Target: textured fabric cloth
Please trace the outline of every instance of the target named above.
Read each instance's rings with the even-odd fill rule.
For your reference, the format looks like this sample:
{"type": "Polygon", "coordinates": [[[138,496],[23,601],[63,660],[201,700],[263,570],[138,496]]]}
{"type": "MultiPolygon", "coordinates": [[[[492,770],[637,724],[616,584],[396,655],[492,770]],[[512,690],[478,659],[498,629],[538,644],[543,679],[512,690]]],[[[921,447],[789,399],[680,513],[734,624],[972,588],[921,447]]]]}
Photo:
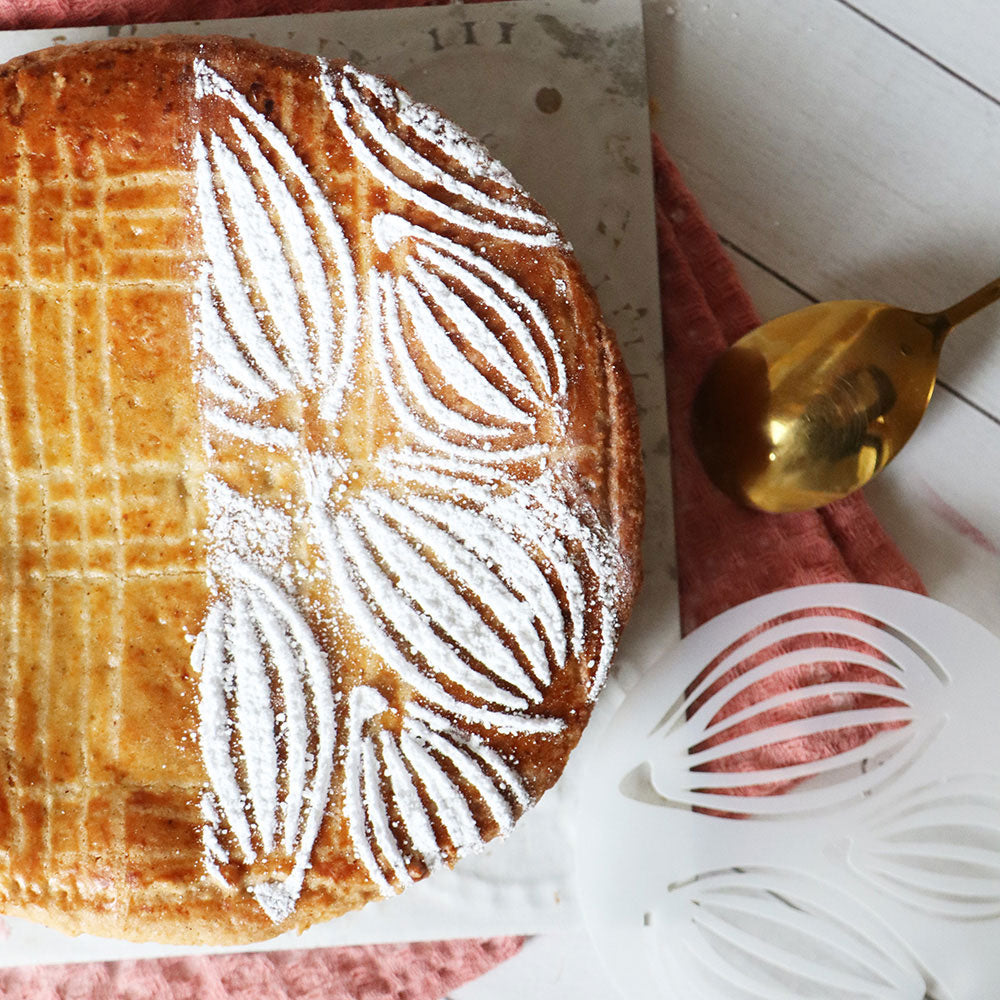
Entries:
{"type": "Polygon", "coordinates": [[[438,1000],[451,990],[485,972],[518,951],[522,942],[516,938],[493,939],[287,951],[168,959],[0,969],[0,996],[5,1000],[438,1000]]]}
{"type": "MultiPolygon", "coordinates": [[[[753,309],[722,249],[659,143],[654,142],[661,287],[671,428],[682,622],[685,631],[739,602],[781,587],[825,581],[858,579],[921,590],[919,579],[893,546],[862,499],[853,497],[822,512],[776,518],[744,511],[717,493],[700,471],[686,429],[690,402],[702,372],[718,350],[756,323],[753,309]]],[[[357,947],[0,970],[0,998],[12,1000],[325,1000],[434,1000],[515,954],[522,944],[518,937],[479,940],[357,947]]],[[[0,29],[223,17],[421,5],[425,0],[49,0],[0,0],[0,29]]]]}
{"type": "Polygon", "coordinates": [[[206,20],[224,18],[396,7],[421,6],[446,3],[450,0],[0,0],[0,29],[80,26],[94,24],[120,24],[182,20],[206,20]]]}

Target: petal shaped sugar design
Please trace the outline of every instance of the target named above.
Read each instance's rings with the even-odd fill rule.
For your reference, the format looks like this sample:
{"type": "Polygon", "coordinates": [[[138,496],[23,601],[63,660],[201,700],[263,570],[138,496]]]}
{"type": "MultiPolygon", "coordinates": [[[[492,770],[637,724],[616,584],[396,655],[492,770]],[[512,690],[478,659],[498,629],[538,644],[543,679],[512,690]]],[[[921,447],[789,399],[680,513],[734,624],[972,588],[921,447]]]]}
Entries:
{"type": "Polygon", "coordinates": [[[232,139],[227,142],[220,136],[196,137],[194,149],[197,186],[197,205],[208,260],[201,279],[196,326],[210,361],[205,370],[237,385],[255,376],[270,385],[267,396],[254,386],[263,398],[318,383],[323,387],[323,409],[330,420],[342,403],[360,337],[360,308],[353,255],[331,205],[285,135],[215,71],[199,60],[195,66],[199,97],[222,99],[231,111],[232,139]],[[277,343],[272,345],[246,289],[255,288],[264,302],[277,343]],[[247,251],[250,274],[241,268],[231,248],[235,238],[247,251]],[[333,315],[332,294],[340,295],[342,315],[339,327],[333,315]],[[326,274],[331,268],[337,279],[332,284],[326,274]],[[301,310],[300,289],[309,313],[301,310]],[[231,207],[226,212],[220,194],[231,207]]]}
{"type": "Polygon", "coordinates": [[[433,808],[443,825],[456,850],[456,854],[460,856],[475,848],[481,848],[484,842],[465,796],[459,792],[459,786],[453,783],[436,759],[413,734],[405,730],[400,737],[401,749],[411,768],[433,802],[433,808]]]}
{"type": "Polygon", "coordinates": [[[323,535],[323,549],[330,580],[355,627],[368,644],[403,681],[414,688],[425,701],[469,723],[490,728],[499,733],[559,733],[566,727],[560,719],[523,714],[517,708],[528,704],[523,699],[499,687],[488,677],[477,673],[438,637],[426,620],[411,605],[394,593],[393,581],[382,572],[348,521],[337,528],[331,522],[323,535]],[[478,699],[466,686],[463,698],[449,692],[436,677],[439,672],[451,683],[458,686],[471,683],[480,693],[478,699]],[[394,633],[405,635],[405,641],[397,642],[383,624],[382,615],[389,615],[394,625],[394,633]],[[428,674],[422,649],[431,654],[434,671],[428,674]],[[495,708],[490,695],[508,703],[495,708]]]}
{"type": "Polygon", "coordinates": [[[382,213],[371,222],[373,235],[380,250],[387,251],[406,239],[413,248],[407,259],[408,271],[425,290],[433,283],[428,276],[435,273],[449,279],[461,293],[441,298],[442,307],[457,314],[454,319],[476,349],[520,392],[524,391],[522,379],[538,385],[547,396],[559,397],[566,389],[565,363],[556,336],[539,304],[508,275],[484,258],[454,240],[411,223],[397,215],[382,213]],[[481,322],[482,314],[493,314],[510,336],[523,356],[521,360],[505,352],[499,342],[485,334],[481,322]],[[475,303],[480,323],[468,322],[468,315],[455,302],[475,303]]]}
{"type": "MultiPolygon", "coordinates": [[[[258,198],[255,186],[235,155],[215,134],[211,138],[211,156],[207,158],[203,148],[196,151],[200,163],[210,162],[214,168],[213,180],[230,205],[227,245],[239,244],[249,265],[241,271],[245,283],[250,279],[265,304],[267,313],[276,329],[276,339],[288,378],[294,386],[312,388],[313,380],[309,354],[309,339],[298,300],[298,289],[276,225],[258,198]]],[[[266,365],[272,356],[261,359],[266,365]]]]}
{"type": "Polygon", "coordinates": [[[200,276],[196,300],[198,308],[195,329],[195,345],[216,363],[211,367],[205,367],[200,373],[202,384],[219,400],[237,405],[241,409],[252,407],[262,399],[269,400],[275,398],[276,390],[245,358],[227,323],[228,313],[222,301],[213,301],[214,291],[207,274],[203,272],[200,276]]]}
{"type": "MultiPolygon", "coordinates": [[[[491,671],[521,696],[513,707],[526,707],[528,703],[540,701],[543,695],[514,654],[450,580],[448,574],[438,572],[428,558],[418,553],[414,538],[392,527],[386,517],[399,516],[399,504],[373,491],[366,497],[367,503],[355,505],[355,513],[372,547],[380,553],[387,566],[397,577],[397,589],[408,596],[423,613],[445,629],[454,644],[480,663],[489,665],[491,671]]],[[[455,551],[450,537],[443,532],[436,536],[441,543],[455,551]]]]}
{"type": "Polygon", "coordinates": [[[249,566],[239,566],[243,582],[230,584],[230,597],[214,602],[196,646],[194,662],[200,676],[200,741],[211,784],[213,844],[231,836],[246,862],[274,862],[286,872],[284,879],[255,886],[269,903],[283,907],[286,894],[296,897],[324,813],[330,784],[336,736],[334,705],[327,665],[306,621],[280,589],[249,566]],[[306,752],[310,731],[316,741],[311,763],[306,752]],[[275,702],[285,706],[280,717],[273,712],[275,702]],[[307,704],[316,722],[307,726],[307,704]],[[237,775],[246,772],[246,791],[237,775]],[[280,843],[275,842],[280,823],[280,843]]]}
{"type": "Polygon", "coordinates": [[[433,108],[419,103],[381,79],[347,65],[344,69],[341,90],[349,105],[378,144],[398,162],[413,172],[481,207],[544,229],[551,229],[551,223],[543,216],[512,201],[498,201],[473,185],[466,183],[418,153],[413,147],[389,131],[359,92],[363,90],[384,109],[393,113],[422,140],[431,144],[452,161],[505,188],[508,194],[525,194],[510,173],[492,158],[478,142],[445,119],[433,108]]]}
{"type": "MultiPolygon", "coordinates": [[[[302,289],[314,324],[317,347],[317,374],[322,378],[329,378],[332,370],[333,345],[337,326],[329,294],[325,294],[326,278],[322,259],[312,235],[310,226],[303,212],[284,181],[240,120],[233,117],[231,124],[240,146],[261,181],[262,188],[281,222],[282,234],[289,244],[290,252],[302,274],[302,289]]],[[[290,309],[296,308],[294,297],[286,294],[282,297],[287,300],[290,309]]],[[[213,137],[213,147],[221,144],[217,137],[213,137]]],[[[303,354],[299,361],[304,365],[307,357],[303,354]]]]}
{"type": "Polygon", "coordinates": [[[905,768],[940,723],[940,711],[933,698],[942,680],[924,655],[879,624],[833,609],[823,609],[769,623],[733,644],[695,677],[681,698],[648,739],[649,770],[654,793],[666,802],[724,811],[734,801],[723,796],[738,795],[739,816],[786,816],[860,800],[869,790],[905,768]]]}
{"type": "Polygon", "coordinates": [[[362,816],[367,818],[371,831],[370,844],[368,835],[358,827],[355,833],[360,842],[359,855],[368,858],[366,865],[370,873],[383,892],[389,891],[390,883],[378,867],[375,857],[376,853],[381,854],[391,869],[388,878],[401,889],[413,881],[395,834],[382,791],[384,769],[371,739],[364,739],[361,745],[362,764],[360,798],[362,816]]]}
{"type": "Polygon", "coordinates": [[[389,780],[393,804],[400,819],[402,829],[410,839],[415,855],[414,860],[421,860],[430,871],[439,866],[441,860],[439,844],[431,823],[430,812],[424,802],[399,746],[398,739],[384,730],[379,736],[379,745],[376,752],[380,754],[389,780]]]}
{"type": "Polygon", "coordinates": [[[509,766],[480,742],[458,730],[441,717],[418,708],[419,718],[406,713],[404,727],[397,735],[383,729],[377,736],[364,733],[365,724],[374,714],[388,709],[388,702],[371,687],[359,687],[352,690],[349,728],[356,738],[349,741],[345,775],[345,798],[349,829],[359,858],[384,895],[411,883],[410,865],[436,868],[445,856],[432,826],[432,815],[442,824],[456,856],[480,849],[486,844],[473,808],[505,834],[529,802],[521,783],[509,766]],[[390,823],[390,813],[398,819],[390,823]]]}
{"type": "Polygon", "coordinates": [[[765,868],[750,868],[705,874],[672,888],[662,909],[654,915],[654,925],[664,928],[658,943],[667,993],[678,996],[773,1000],[800,1000],[804,996],[835,1000],[924,1000],[928,986],[913,960],[883,923],[853,899],[832,886],[796,872],[765,868]]]}
{"type": "MultiPolygon", "coordinates": [[[[384,384],[394,386],[389,400],[407,430],[434,444],[447,444],[445,436],[448,431],[490,439],[510,435],[510,428],[507,424],[493,425],[475,420],[442,402],[427,383],[427,376],[411,358],[404,338],[399,300],[395,292],[397,288],[386,275],[376,274],[372,280],[371,316],[378,317],[375,327],[381,334],[381,344],[375,346],[376,359],[384,384]],[[407,400],[397,385],[407,390],[407,400]]],[[[438,370],[465,376],[465,398],[475,395],[475,388],[485,382],[492,398],[499,394],[464,357],[456,361],[457,350],[419,297],[419,307],[411,305],[421,319],[414,325],[424,347],[437,362],[438,370]]],[[[504,398],[509,408],[499,416],[517,424],[528,425],[531,420],[504,398]]]]}
{"type": "Polygon", "coordinates": [[[272,694],[266,670],[267,661],[259,635],[250,615],[246,598],[234,596],[231,603],[231,619],[225,623],[225,654],[232,665],[235,676],[234,712],[255,826],[260,836],[264,854],[273,852],[278,806],[278,759],[272,694]]]}
{"type": "Polygon", "coordinates": [[[981,920],[1000,917],[1000,784],[994,775],[965,775],[923,788],[883,810],[881,816],[851,838],[848,859],[854,869],[884,892],[916,908],[943,918],[981,920]]]}
{"type": "MultiPolygon", "coordinates": [[[[454,733],[450,738],[416,719],[407,719],[406,734],[410,744],[419,741],[441,758],[451,763],[484,801],[503,835],[512,829],[515,817],[511,804],[506,801],[501,790],[506,772],[501,774],[499,783],[483,766],[485,759],[475,757],[456,743],[454,733]]],[[[472,830],[466,842],[478,845],[472,830]]]]}
{"type": "Polygon", "coordinates": [[[483,733],[543,739],[566,730],[565,720],[546,714],[545,694],[573,656],[597,693],[608,667],[617,629],[611,581],[618,577],[616,544],[545,443],[565,435],[567,375],[562,343],[540,304],[499,266],[460,242],[461,233],[538,247],[562,245],[554,226],[535,211],[511,178],[461,132],[381,82],[349,69],[336,78],[320,63],[319,84],[335,130],[370,179],[447,223],[448,236],[384,211],[370,221],[378,255],[362,271],[333,206],[285,133],[201,59],[195,65],[197,97],[222,115],[201,119],[192,145],[196,206],[206,258],[196,278],[195,335],[207,461],[208,575],[214,591],[192,659],[199,678],[199,734],[209,788],[203,801],[205,869],[226,883],[244,882],[271,920],[282,922],[294,912],[333,787],[338,787],[353,853],[380,892],[387,893],[510,828],[531,801],[522,779],[483,733]],[[336,450],[345,400],[359,369],[375,383],[399,432],[363,465],[375,482],[360,484],[346,452],[336,450]],[[346,683],[309,624],[325,614],[314,587],[329,587],[337,618],[408,689],[402,708],[372,683],[346,683]],[[298,483],[281,506],[245,493],[223,475],[236,449],[247,468],[269,469],[274,461],[298,483]],[[482,188],[459,175],[475,166],[482,188]]]}
{"type": "MultiPolygon", "coordinates": [[[[217,602],[210,610],[192,653],[192,662],[199,679],[199,741],[203,759],[213,792],[212,815],[219,816],[213,800],[217,800],[225,818],[225,824],[237,841],[240,852],[249,861],[255,860],[250,824],[243,808],[244,796],[237,777],[236,765],[231,750],[233,724],[229,709],[227,692],[232,686],[233,664],[227,659],[225,639],[227,610],[223,603],[217,602]]],[[[213,830],[223,821],[216,820],[210,824],[213,830]]]]}
{"type": "Polygon", "coordinates": [[[447,379],[467,403],[472,403],[489,416],[530,427],[534,424],[532,418],[518,409],[503,392],[496,389],[452,342],[446,331],[414,284],[401,276],[394,284],[394,291],[424,351],[439,375],[448,372],[447,379]]]}
{"type": "MultiPolygon", "coordinates": [[[[567,653],[582,657],[584,637],[596,630],[607,643],[592,670],[591,694],[596,697],[609,666],[616,623],[610,580],[614,579],[617,553],[608,534],[577,511],[564,489],[550,473],[542,474],[530,485],[498,490],[456,475],[467,470],[455,462],[413,461],[410,455],[392,455],[385,463],[386,473],[416,491],[427,486],[456,501],[451,512],[442,512],[440,521],[461,543],[489,559],[491,552],[500,564],[497,573],[539,583],[529,594],[546,635],[563,660],[567,653]],[[520,577],[525,558],[535,563],[535,573],[520,577]],[[557,620],[568,615],[569,637],[557,620]],[[552,574],[556,587],[541,572],[540,566],[552,574]]],[[[439,502],[413,498],[409,504],[416,509],[442,509],[439,502]]],[[[501,486],[507,483],[501,476],[496,482],[501,486]]]]}
{"type": "MultiPolygon", "coordinates": [[[[441,117],[433,110],[403,98],[386,83],[349,67],[335,80],[327,68],[321,72],[320,82],[331,112],[354,156],[379,182],[405,200],[467,230],[530,246],[557,246],[563,242],[551,221],[519,203],[516,187],[508,184],[509,174],[493,172],[492,179],[507,187],[508,198],[495,198],[428,160],[387,128],[373,106],[372,98],[380,99],[386,109],[399,113],[405,105],[401,119],[411,127],[417,122],[424,139],[432,142],[461,168],[493,161],[478,142],[454,127],[450,131],[440,127],[441,117]],[[467,207],[455,207],[425,191],[424,186],[445,188],[467,207]],[[401,176],[399,166],[420,179],[417,187],[401,176]],[[500,216],[496,221],[481,218],[481,214],[500,216]],[[364,97],[359,91],[359,86],[368,92],[364,97]]],[[[482,176],[481,165],[476,172],[482,176]]]]}
{"type": "MultiPolygon", "coordinates": [[[[406,505],[386,495],[373,492],[367,498],[369,506],[377,510],[382,517],[392,519],[415,540],[420,539],[437,555],[448,578],[457,582],[469,593],[474,594],[496,622],[512,635],[518,649],[529,662],[530,678],[504,648],[500,661],[509,664],[510,673],[503,676],[529,698],[536,701],[541,695],[536,683],[549,684],[551,674],[546,645],[535,623],[536,609],[525,597],[512,589],[516,581],[494,572],[493,565],[498,551],[485,549],[481,519],[466,510],[455,516],[456,506],[419,498],[410,498],[406,505]],[[461,532],[463,519],[469,530],[461,532]],[[443,526],[439,527],[434,518],[440,519],[443,526]]],[[[528,577],[538,586],[532,595],[558,614],[558,606],[550,587],[533,561],[501,531],[495,531],[500,546],[506,541],[512,550],[531,567],[528,577]]],[[[560,635],[563,623],[552,616],[548,618],[560,635]]],[[[482,626],[473,621],[473,627],[478,631],[482,626]]]]}
{"type": "MultiPolygon", "coordinates": [[[[513,388],[518,398],[536,407],[543,406],[543,401],[509,353],[505,351],[482,317],[471,308],[463,297],[455,293],[439,276],[411,258],[407,266],[412,276],[412,285],[438,306],[443,314],[471,345],[513,388]]],[[[465,269],[457,265],[449,269],[468,289],[479,286],[478,280],[465,269]]],[[[538,356],[533,358],[543,376],[548,376],[543,357],[538,356]]],[[[436,253],[437,263],[447,269],[451,263],[449,259],[436,253]]],[[[512,416],[519,422],[525,422],[522,414],[516,413],[512,416]]],[[[551,391],[551,387],[546,385],[546,390],[551,391]]]]}
{"type": "MultiPolygon", "coordinates": [[[[370,687],[360,686],[351,691],[348,724],[348,745],[354,752],[349,751],[345,760],[344,775],[344,806],[348,824],[348,831],[359,859],[368,871],[376,884],[384,894],[388,894],[390,886],[377,863],[364,826],[366,810],[364,797],[373,795],[373,787],[377,789],[377,781],[369,784],[369,773],[372,767],[367,762],[369,742],[362,731],[370,718],[388,708],[389,704],[379,692],[370,687]]],[[[379,812],[379,821],[385,818],[384,806],[379,812]]]]}
{"type": "Polygon", "coordinates": [[[520,286],[493,265],[451,240],[414,226],[397,216],[382,214],[373,221],[373,232],[380,248],[386,251],[407,240],[406,276],[372,275],[367,306],[373,330],[377,331],[373,351],[390,403],[406,430],[424,444],[491,465],[504,457],[512,460],[538,454],[537,446],[510,447],[503,440],[534,429],[535,413],[558,406],[566,383],[565,365],[553,330],[539,307],[520,286]],[[452,339],[457,333],[480,360],[475,362],[452,339]],[[488,315],[510,338],[502,342],[487,323],[488,315]],[[458,443],[455,434],[482,441],[479,447],[458,443]],[[445,386],[448,395],[442,399],[436,386],[445,386]]]}
{"type": "MultiPolygon", "coordinates": [[[[529,702],[522,696],[511,692],[468,663],[453,643],[442,639],[432,627],[430,622],[440,616],[447,622],[446,595],[443,602],[432,584],[424,593],[419,586],[421,579],[414,580],[406,577],[407,564],[424,579],[434,571],[420,572],[423,568],[408,561],[412,554],[406,545],[396,546],[396,555],[402,557],[404,563],[394,579],[381,568],[373,550],[377,546],[345,515],[338,521],[338,534],[343,543],[351,577],[367,590],[366,602],[382,610],[394,631],[403,637],[405,643],[451,682],[489,704],[516,710],[527,709],[529,702]],[[399,588],[405,583],[406,588],[417,595],[416,602],[408,600],[409,594],[399,588]],[[421,598],[432,607],[429,613],[419,603],[421,598]]],[[[371,518],[369,529],[379,522],[371,518]]],[[[485,629],[473,630],[472,634],[484,633],[485,629]]]]}
{"type": "MultiPolygon", "coordinates": [[[[230,235],[231,228],[218,199],[214,181],[217,167],[209,157],[206,147],[199,134],[196,138],[194,151],[196,164],[197,202],[206,251],[209,259],[203,280],[208,287],[208,294],[200,295],[198,304],[202,317],[200,323],[203,339],[208,331],[224,331],[235,339],[234,345],[224,358],[212,358],[217,364],[241,350],[276,392],[292,392],[295,387],[294,377],[273,347],[261,323],[243,278],[239,263],[233,251],[230,235]]],[[[236,381],[243,372],[233,373],[221,368],[220,374],[236,381]]]]}

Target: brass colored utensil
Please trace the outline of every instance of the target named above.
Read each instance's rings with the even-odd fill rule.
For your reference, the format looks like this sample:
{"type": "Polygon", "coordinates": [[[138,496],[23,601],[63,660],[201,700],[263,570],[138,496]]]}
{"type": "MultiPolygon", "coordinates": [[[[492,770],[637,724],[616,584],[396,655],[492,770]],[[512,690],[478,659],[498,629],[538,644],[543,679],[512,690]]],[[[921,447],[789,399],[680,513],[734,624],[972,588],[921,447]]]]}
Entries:
{"type": "Polygon", "coordinates": [[[950,329],[1000,298],[1000,277],[941,313],[921,314],[873,301],[851,300],[816,304],[762,325],[739,340],[716,360],[698,390],[693,409],[693,438],[698,455],[713,482],[737,502],[769,512],[788,512],[818,507],[845,496],[864,485],[899,452],[921,420],[935,384],[941,346],[950,329]]]}

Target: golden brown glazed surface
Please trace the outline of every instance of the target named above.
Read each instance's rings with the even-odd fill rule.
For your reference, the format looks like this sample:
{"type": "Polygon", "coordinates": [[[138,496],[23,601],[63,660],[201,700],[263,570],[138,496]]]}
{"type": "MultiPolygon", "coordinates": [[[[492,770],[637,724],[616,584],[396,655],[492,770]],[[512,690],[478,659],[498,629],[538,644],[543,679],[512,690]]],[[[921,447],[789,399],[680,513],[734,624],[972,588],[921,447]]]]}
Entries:
{"type": "MultiPolygon", "coordinates": [[[[340,65],[330,65],[324,92],[316,60],[243,41],[176,37],[51,49],[9,63],[0,73],[0,504],[3,793],[0,797],[0,896],[3,910],[75,932],[188,943],[226,943],[261,939],[351,910],[380,895],[379,882],[358,852],[359,835],[393,891],[429,868],[388,757],[411,748],[404,764],[445,863],[466,847],[426,780],[432,771],[465,803],[483,840],[500,832],[502,810],[434,740],[482,766],[514,818],[557,778],[589,715],[595,680],[638,587],[642,489],[634,405],[616,345],[571,254],[528,217],[541,209],[497,175],[483,176],[399,119],[390,100],[351,83],[389,132],[449,176],[518,211],[522,243],[496,235],[511,219],[436,175],[429,180],[397,157],[350,103],[340,65]],[[548,543],[530,538],[531,518],[510,536],[539,568],[560,610],[567,652],[534,620],[551,676],[519,716],[554,721],[548,732],[500,731],[475,713],[499,710],[417,652],[407,626],[377,605],[377,575],[467,667],[510,694],[512,686],[447,633],[446,622],[409,585],[411,556],[379,545],[387,527],[448,585],[524,667],[530,657],[463,572],[404,523],[394,503],[450,504],[496,526],[514,523],[485,513],[483,490],[515,509],[522,490],[542,484],[563,505],[548,543]],[[280,518],[283,554],[264,567],[311,631],[329,678],[326,696],[302,681],[308,740],[299,777],[288,777],[297,752],[286,718],[293,708],[275,639],[287,615],[269,633],[258,623],[239,646],[240,611],[263,599],[240,576],[232,495],[280,518]],[[287,253],[308,338],[298,363],[259,260],[237,238],[253,221],[225,164],[238,163],[287,253]],[[290,787],[317,788],[324,696],[334,743],[319,826],[287,918],[274,922],[249,887],[291,876],[308,821],[286,817],[290,787]],[[282,205],[249,150],[258,150],[282,178],[316,244],[335,321],[334,345],[324,363],[307,273],[281,220],[282,205]],[[420,337],[416,287],[450,343],[532,420],[509,424],[471,401],[420,337]],[[222,737],[246,801],[252,850],[242,846],[204,749],[213,718],[206,702],[213,654],[231,727],[222,737]],[[434,276],[480,315],[531,387],[519,396],[430,291],[434,276]],[[208,235],[214,204],[276,369],[239,338],[218,252],[208,235]],[[500,272],[541,308],[566,369],[561,393],[556,358],[521,305],[542,363],[508,333],[482,285],[513,301],[500,272]],[[288,371],[293,385],[253,396],[237,379],[218,387],[219,345],[204,331],[212,311],[246,364],[266,382],[288,371]],[[293,176],[268,127],[280,133],[332,208],[350,252],[351,281],[302,179],[293,176]],[[258,814],[269,758],[278,774],[270,845],[258,814]],[[397,871],[376,831],[380,814],[394,827],[406,874],[397,871]],[[271,713],[238,715],[257,682],[271,692],[271,713]],[[462,719],[420,688],[420,679],[474,710],[462,719]],[[499,456],[455,470],[441,471],[464,448],[499,456]],[[409,456],[423,479],[387,472],[386,455],[409,456]],[[427,739],[419,735],[413,704],[444,720],[427,739]],[[466,274],[455,246],[469,249],[493,269],[466,274]],[[376,233],[379,216],[404,220],[390,245],[376,233]],[[362,163],[344,128],[397,179],[362,163]],[[272,728],[263,760],[251,751],[262,720],[272,728]],[[206,823],[217,843],[215,879],[206,864],[206,823]],[[356,306],[353,355],[344,347],[350,301],[356,306]],[[336,406],[325,393],[337,372],[347,372],[336,406]],[[574,573],[584,595],[574,620],[569,580],[574,573]],[[481,439],[457,429],[463,420],[490,428],[481,439]],[[391,309],[400,317],[396,341],[385,333],[391,309]],[[212,654],[212,608],[223,639],[212,654]],[[502,765],[515,770],[521,793],[501,775],[502,765]],[[366,574],[350,541],[372,557],[366,574]],[[206,820],[206,792],[217,817],[206,820]]],[[[537,598],[507,574],[475,556],[522,605],[537,598]]]]}

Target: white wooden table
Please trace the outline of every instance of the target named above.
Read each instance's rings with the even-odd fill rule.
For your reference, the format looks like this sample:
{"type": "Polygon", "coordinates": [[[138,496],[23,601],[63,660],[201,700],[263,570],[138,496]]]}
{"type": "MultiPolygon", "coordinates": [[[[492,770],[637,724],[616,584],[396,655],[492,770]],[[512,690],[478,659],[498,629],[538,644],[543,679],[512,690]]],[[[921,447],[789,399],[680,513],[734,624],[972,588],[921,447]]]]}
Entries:
{"type": "MultiPolygon", "coordinates": [[[[644,0],[653,129],[660,135],[728,249],[765,319],[824,298],[875,298],[918,309],[942,308],[1000,273],[1000,5],[984,0],[644,0]]],[[[883,523],[922,575],[931,596],[963,611],[1000,635],[1000,306],[957,330],[945,348],[941,379],[923,426],[902,454],[866,493],[883,523]]],[[[561,1000],[608,1000],[612,990],[582,933],[533,938],[515,959],[451,994],[452,1000],[561,1000]]]]}

